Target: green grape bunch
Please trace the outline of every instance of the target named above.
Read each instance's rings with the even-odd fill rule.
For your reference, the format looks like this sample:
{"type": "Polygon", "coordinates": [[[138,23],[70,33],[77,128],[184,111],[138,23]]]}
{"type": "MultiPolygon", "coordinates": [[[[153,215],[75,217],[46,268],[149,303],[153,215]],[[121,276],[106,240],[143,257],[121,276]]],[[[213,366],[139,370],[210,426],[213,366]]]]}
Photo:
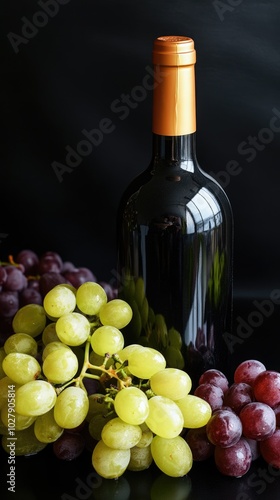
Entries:
{"type": "MultiPolygon", "coordinates": [[[[192,467],[193,460],[191,449],[181,434],[184,429],[204,427],[211,416],[211,408],[208,402],[190,395],[192,382],[188,374],[181,369],[168,367],[166,359],[162,353],[153,347],[136,343],[125,345],[125,337],[122,331],[133,321],[133,309],[123,298],[108,299],[105,289],[98,282],[86,281],[76,287],[68,283],[57,284],[45,294],[43,304],[27,304],[17,311],[12,321],[13,334],[8,337],[0,351],[0,428],[2,448],[9,453],[8,395],[12,387],[14,392],[14,418],[17,441],[16,455],[35,454],[51,444],[55,450],[76,438],[77,434],[70,431],[85,428],[92,441],[92,466],[100,476],[109,479],[118,478],[127,470],[141,471],[149,467],[153,461],[164,474],[174,477],[186,475],[192,467]],[[93,391],[89,389],[91,381],[97,383],[93,391]]],[[[154,319],[160,330],[164,330],[161,317],[154,319]]],[[[139,285],[136,295],[138,302],[143,299],[139,285]]],[[[164,331],[163,344],[168,348],[167,333],[164,331]]],[[[147,310],[144,318],[148,322],[147,310]]]]}

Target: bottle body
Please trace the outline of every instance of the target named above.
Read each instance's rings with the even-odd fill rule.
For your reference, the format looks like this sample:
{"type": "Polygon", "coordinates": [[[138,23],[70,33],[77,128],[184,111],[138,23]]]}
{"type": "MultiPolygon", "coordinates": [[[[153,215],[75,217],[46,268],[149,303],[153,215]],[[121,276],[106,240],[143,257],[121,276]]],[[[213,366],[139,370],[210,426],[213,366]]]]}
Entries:
{"type": "Polygon", "coordinates": [[[226,369],[227,348],[222,334],[231,330],[232,286],[232,213],[228,198],[216,181],[202,171],[197,161],[195,151],[195,132],[182,135],[169,135],[153,134],[153,155],[150,165],[128,188],[124,194],[120,206],[118,217],[118,256],[119,296],[130,304],[133,310],[133,321],[124,330],[126,344],[138,343],[155,348],[163,353],[169,366],[186,370],[192,378],[194,386],[198,383],[199,376],[208,368],[226,369]]]}

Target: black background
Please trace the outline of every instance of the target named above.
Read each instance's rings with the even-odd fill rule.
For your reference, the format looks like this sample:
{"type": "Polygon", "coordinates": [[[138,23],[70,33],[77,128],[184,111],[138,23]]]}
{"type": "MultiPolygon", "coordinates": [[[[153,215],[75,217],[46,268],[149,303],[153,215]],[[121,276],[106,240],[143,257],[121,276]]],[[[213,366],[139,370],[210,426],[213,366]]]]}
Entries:
{"type": "MultiPolygon", "coordinates": [[[[0,259],[25,248],[31,248],[40,254],[48,249],[58,251],[64,260],[71,260],[78,266],[89,266],[99,279],[112,280],[116,271],[116,212],[122,193],[129,182],[148,165],[151,155],[152,94],[148,90],[146,98],[127,110],[126,117],[112,110],[112,104],[124,94],[131,97],[136,87],[141,86],[151,61],[153,39],[162,35],[185,35],[194,38],[197,52],[196,76],[197,92],[197,155],[202,168],[220,179],[232,204],[235,227],[234,250],[234,333],[239,339],[233,353],[237,359],[256,356],[263,360],[269,368],[280,370],[280,362],[276,347],[279,333],[279,290],[280,140],[280,131],[272,131],[271,124],[280,127],[280,5],[278,0],[213,0],[52,0],[56,13],[42,15],[44,1],[13,0],[1,7],[1,116],[2,132],[0,188],[0,259]],[[66,164],[67,147],[75,148],[84,137],[82,130],[98,129],[103,118],[111,119],[115,130],[103,136],[99,145],[59,181],[52,167],[54,161],[66,164]],[[234,159],[237,175],[225,174],[234,159]],[[252,151],[248,152],[250,137],[257,141],[252,151]]],[[[279,495],[279,478],[263,480],[263,491],[249,484],[250,476],[236,482],[219,476],[216,471],[203,466],[206,481],[201,481],[201,469],[197,467],[193,470],[194,492],[189,498],[216,498],[221,495],[235,500],[276,499],[279,495]]],[[[61,487],[54,498],[62,498],[62,492],[75,492],[74,478],[67,488],[68,465],[62,466],[51,461],[51,467],[60,470],[61,487]]],[[[41,487],[40,466],[39,460],[36,482],[30,477],[26,486],[27,498],[31,497],[31,484],[41,487]]],[[[85,478],[89,470],[77,471],[77,477],[85,478]]],[[[24,499],[24,478],[20,478],[22,489],[19,498],[24,499]]],[[[21,469],[23,476],[28,465],[25,461],[21,469]]],[[[138,479],[130,484],[143,484],[138,479]]],[[[38,462],[33,458],[31,468],[38,462]]]]}
{"type": "MultiPolygon", "coordinates": [[[[111,111],[112,103],[124,94],[131,96],[135,87],[140,85],[151,64],[152,43],[155,37],[166,34],[179,34],[193,37],[197,51],[196,77],[197,87],[197,155],[202,168],[220,179],[232,203],[235,223],[234,293],[268,296],[272,290],[279,287],[279,223],[280,206],[279,185],[280,177],[279,162],[280,132],[266,131],[276,108],[280,114],[280,5],[278,1],[228,0],[223,2],[200,0],[165,0],[117,1],[62,0],[56,3],[57,14],[39,16],[43,11],[39,1],[23,1],[6,2],[1,14],[2,56],[1,68],[2,96],[1,227],[1,257],[29,246],[36,251],[57,250],[65,260],[72,260],[77,265],[89,265],[99,278],[111,280],[115,267],[115,223],[116,211],[122,192],[134,176],[147,167],[151,154],[151,130],[152,92],[147,90],[147,97],[125,113],[111,111]],[[84,136],[82,130],[99,129],[100,120],[108,117],[114,125],[114,131],[105,134],[99,144],[69,173],[65,172],[61,183],[51,166],[54,161],[65,163],[67,145],[75,149],[84,136]],[[225,176],[226,167],[233,159],[237,163],[238,174],[225,176]],[[253,153],[247,152],[249,136],[256,137],[262,151],[253,146],[253,153]],[[26,21],[35,27],[25,31],[26,21]]],[[[280,116],[274,123],[279,128],[280,116]]]]}

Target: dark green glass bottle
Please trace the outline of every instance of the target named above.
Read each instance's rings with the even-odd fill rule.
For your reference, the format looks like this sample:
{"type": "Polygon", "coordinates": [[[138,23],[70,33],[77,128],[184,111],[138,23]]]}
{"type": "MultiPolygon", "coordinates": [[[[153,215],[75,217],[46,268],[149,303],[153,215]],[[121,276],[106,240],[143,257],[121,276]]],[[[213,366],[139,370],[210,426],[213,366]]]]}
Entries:
{"type": "Polygon", "coordinates": [[[188,37],[159,37],[154,43],[153,61],[163,75],[161,83],[155,82],[153,93],[153,151],[150,165],[129,185],[120,202],[117,224],[118,232],[118,251],[119,297],[125,299],[133,308],[133,319],[124,332],[126,344],[137,343],[155,348],[163,353],[167,361],[167,366],[183,369],[190,375],[195,387],[202,372],[210,368],[216,368],[227,372],[228,350],[223,335],[231,331],[232,301],[232,268],[233,220],[230,202],[220,185],[200,168],[196,157],[195,136],[196,128],[195,105],[195,81],[194,68],[196,55],[193,40],[188,37]]]}

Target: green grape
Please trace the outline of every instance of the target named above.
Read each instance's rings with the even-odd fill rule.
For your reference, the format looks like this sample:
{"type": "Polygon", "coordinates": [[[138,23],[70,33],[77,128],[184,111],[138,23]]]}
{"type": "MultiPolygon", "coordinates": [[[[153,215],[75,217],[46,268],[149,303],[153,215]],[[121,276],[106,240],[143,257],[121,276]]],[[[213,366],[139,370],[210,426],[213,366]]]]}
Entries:
{"type": "Polygon", "coordinates": [[[64,314],[70,313],[75,310],[76,304],[76,296],[73,290],[69,287],[63,284],[60,284],[53,287],[45,296],[43,300],[43,306],[46,313],[50,318],[56,319],[60,317],[64,314]]]}
{"type": "Polygon", "coordinates": [[[129,355],[128,360],[128,367],[131,374],[141,379],[150,379],[152,375],[166,367],[166,361],[164,357],[160,352],[155,349],[149,347],[139,346],[139,349],[135,350],[129,355]]]}
{"type": "Polygon", "coordinates": [[[199,397],[194,395],[188,394],[183,398],[176,401],[176,403],[180,409],[183,415],[184,419],[184,428],[199,428],[205,426],[209,420],[212,414],[212,409],[209,403],[205,400],[199,397]]]}
{"type": "Polygon", "coordinates": [[[135,283],[134,279],[130,276],[126,276],[124,279],[123,283],[122,294],[123,295],[125,300],[127,300],[130,304],[135,294],[135,283]]]}
{"type": "Polygon", "coordinates": [[[131,448],[137,444],[141,438],[142,432],[140,426],[130,424],[124,421],[118,417],[115,417],[105,424],[102,430],[101,434],[101,438],[105,444],[111,448],[116,449],[127,449],[131,448]]]}
{"type": "Polygon", "coordinates": [[[5,375],[5,376],[0,379],[0,411],[8,401],[8,397],[14,398],[14,394],[15,390],[19,387],[19,384],[15,384],[15,382],[9,377],[5,375]]]}
{"type": "Polygon", "coordinates": [[[133,298],[130,302],[130,304],[132,311],[132,316],[131,320],[125,328],[126,335],[131,338],[134,339],[138,338],[140,336],[142,329],[142,324],[141,315],[137,304],[135,300],[133,298]]]}
{"type": "Polygon", "coordinates": [[[145,422],[152,432],[157,435],[164,438],[168,439],[173,438],[179,435],[183,429],[184,423],[184,419],[181,411],[176,403],[172,400],[163,396],[155,396],[149,399],[149,414],[145,422]]]}
{"type": "Polygon", "coordinates": [[[37,379],[41,372],[41,367],[38,361],[32,356],[28,354],[21,353],[15,352],[10,352],[4,359],[2,363],[2,367],[8,377],[10,377],[15,383],[20,384],[25,384],[33,380],[37,379]]]}
{"type": "Polygon", "coordinates": [[[193,463],[193,459],[191,449],[184,439],[180,435],[170,439],[163,438],[157,435],[153,439],[151,446],[151,451],[153,459],[159,469],[168,476],[175,477],[183,477],[191,470],[193,463]]]}
{"type": "Polygon", "coordinates": [[[37,417],[27,416],[19,414],[13,410],[15,409],[13,407],[11,412],[8,410],[12,408],[7,406],[9,405],[7,404],[2,408],[1,413],[1,419],[6,428],[12,429],[11,428],[11,421],[13,425],[14,423],[13,431],[18,431],[26,429],[34,423],[37,417]]]}
{"type": "Polygon", "coordinates": [[[38,416],[43,414],[50,410],[55,405],[57,398],[56,392],[53,386],[49,382],[42,380],[34,380],[36,381],[31,381],[21,386],[17,389],[15,393],[15,411],[23,415],[30,416],[38,416]]]}
{"type": "MultiPolygon", "coordinates": [[[[106,370],[107,369],[115,363],[115,358],[102,355],[102,356],[96,353],[95,351],[91,350],[89,357],[89,360],[92,365],[99,366],[105,366],[106,370]]],[[[100,376],[100,370],[99,370],[97,372],[100,376]]]]}
{"type": "Polygon", "coordinates": [[[113,299],[105,304],[100,308],[99,315],[100,322],[104,325],[108,325],[113,326],[119,329],[121,329],[128,325],[132,318],[132,309],[129,304],[125,301],[121,299],[113,299]]]}
{"type": "Polygon", "coordinates": [[[167,347],[168,333],[167,327],[164,316],[161,314],[156,314],[155,317],[155,323],[154,327],[156,331],[157,338],[160,343],[163,347],[167,347]]]}
{"type": "Polygon", "coordinates": [[[124,347],[119,351],[117,353],[119,357],[122,362],[123,363],[128,360],[128,359],[130,355],[133,351],[139,350],[139,346],[141,348],[142,346],[138,344],[131,344],[124,347]]]}
{"type": "Polygon", "coordinates": [[[47,317],[43,306],[36,304],[28,304],[18,309],[12,321],[12,326],[14,333],[25,333],[35,337],[42,333],[46,325],[47,317]]]}
{"type": "Polygon", "coordinates": [[[84,314],[91,316],[98,315],[101,307],[106,303],[108,299],[105,291],[102,286],[95,282],[88,281],[80,285],[77,290],[76,295],[76,301],[78,309],[84,314]]]}
{"type": "Polygon", "coordinates": [[[189,394],[192,386],[192,382],[190,376],[185,372],[181,370],[174,368],[166,368],[158,372],[153,375],[150,380],[150,386],[153,392],[158,395],[161,395],[173,400],[178,400],[189,394]]]}
{"type": "MultiPolygon", "coordinates": [[[[14,452],[16,456],[20,456],[24,455],[25,456],[32,455],[36,454],[45,448],[48,445],[39,441],[36,437],[34,433],[34,424],[27,428],[16,432],[14,443],[14,452]]],[[[12,449],[11,446],[11,439],[7,436],[2,436],[2,446],[5,451],[10,455],[12,449]]]]}
{"type": "Polygon", "coordinates": [[[173,327],[168,330],[168,345],[180,350],[182,347],[182,338],[179,332],[173,327]]]}
{"type": "Polygon", "coordinates": [[[142,448],[146,447],[150,445],[153,438],[153,433],[145,423],[139,425],[142,431],[142,435],[140,440],[139,441],[136,446],[140,448],[142,448]]]}
{"type": "Polygon", "coordinates": [[[140,425],[145,421],[148,416],[149,412],[149,404],[148,399],[145,393],[140,389],[134,386],[130,386],[121,390],[117,393],[114,401],[114,405],[115,411],[120,418],[124,421],[130,424],[136,425],[140,425]]]}
{"type": "Polygon", "coordinates": [[[136,301],[139,308],[140,310],[143,303],[145,296],[145,286],[143,278],[139,277],[136,281],[135,284],[135,288],[134,297],[136,301]]]}
{"type": "Polygon", "coordinates": [[[1,379],[6,376],[6,375],[2,367],[2,364],[4,357],[5,359],[6,353],[4,349],[4,347],[1,347],[0,350],[0,379],[1,379]]]}
{"type": "Polygon", "coordinates": [[[163,353],[166,360],[167,366],[176,368],[181,369],[183,369],[185,364],[183,356],[181,352],[178,348],[175,347],[170,345],[165,349],[164,349],[163,353]]]}
{"type": "Polygon", "coordinates": [[[126,354],[124,354],[123,355],[123,351],[125,352],[125,348],[116,353],[116,354],[114,358],[114,365],[115,369],[119,369],[122,368],[122,372],[124,376],[128,377],[133,378],[132,374],[131,374],[127,365],[127,361],[126,354]],[[121,353],[122,355],[120,358],[119,353],[121,353]]]}
{"type": "Polygon", "coordinates": [[[36,356],[38,351],[38,345],[35,339],[31,335],[24,333],[16,333],[11,335],[10,335],[4,344],[4,349],[7,355],[12,352],[17,352],[31,355],[32,356],[36,356]]]}
{"type": "MultiPolygon", "coordinates": [[[[86,418],[87,421],[90,422],[91,418],[95,416],[96,415],[106,415],[108,412],[108,405],[109,404],[104,401],[105,397],[105,395],[101,393],[94,393],[89,395],[88,400],[89,398],[89,407],[88,412],[86,418]]],[[[99,437],[98,440],[100,439],[99,437]]]]}
{"type": "Polygon", "coordinates": [[[124,345],[124,338],[122,332],[115,327],[107,325],[103,325],[95,330],[91,338],[91,346],[94,351],[101,356],[103,356],[107,353],[114,354],[123,349],[124,345]]]}
{"type": "Polygon", "coordinates": [[[117,416],[115,412],[108,413],[108,411],[105,415],[100,413],[95,415],[90,419],[89,424],[89,428],[88,426],[89,433],[93,439],[97,441],[101,440],[101,436],[102,430],[106,423],[117,416]]]}
{"type": "Polygon", "coordinates": [[[90,324],[88,319],[83,314],[76,312],[65,314],[58,319],[56,323],[56,331],[58,336],[61,341],[70,346],[76,346],[81,345],[88,339],[90,332],[90,324]]]}
{"type": "Polygon", "coordinates": [[[78,370],[78,358],[71,349],[57,349],[46,356],[43,363],[43,372],[48,381],[54,384],[61,384],[65,383],[73,378],[76,374],[78,370]]]}
{"type": "Polygon", "coordinates": [[[159,337],[158,331],[154,325],[152,329],[150,329],[148,339],[148,347],[151,347],[160,351],[161,353],[163,347],[161,341],[159,337]]]}
{"type": "Polygon", "coordinates": [[[79,426],[85,419],[87,415],[89,408],[89,404],[88,397],[86,391],[79,387],[74,386],[70,386],[65,389],[57,396],[57,400],[54,407],[54,416],[55,420],[60,427],[67,429],[72,429],[79,426]]]}
{"type": "Polygon", "coordinates": [[[56,332],[56,321],[54,321],[46,325],[42,334],[42,341],[45,346],[50,343],[56,341],[60,340],[59,339],[56,332]]]}
{"type": "Polygon", "coordinates": [[[146,469],[149,468],[153,461],[153,458],[151,452],[151,447],[149,444],[149,446],[142,448],[138,448],[140,447],[136,446],[130,449],[130,460],[127,469],[131,471],[141,471],[146,469]]]}
{"type": "Polygon", "coordinates": [[[96,445],[93,451],[92,456],[92,464],[95,470],[101,477],[109,479],[116,479],[122,475],[126,470],[130,460],[130,449],[120,450],[122,449],[115,449],[108,447],[101,439],[96,445]]]}
{"type": "Polygon", "coordinates": [[[42,415],[37,417],[34,426],[34,433],[36,437],[40,442],[45,443],[50,443],[56,441],[63,433],[64,429],[58,425],[54,418],[54,408],[42,415]]]}
{"type": "Polygon", "coordinates": [[[149,308],[148,317],[148,321],[151,326],[153,326],[155,322],[155,315],[154,311],[150,306],[149,308]]]}
{"type": "Polygon", "coordinates": [[[63,286],[70,289],[74,294],[76,297],[76,291],[77,291],[75,287],[69,283],[65,283],[60,286],[63,286]]]}
{"type": "Polygon", "coordinates": [[[144,297],[141,307],[139,310],[141,318],[142,326],[142,327],[144,330],[148,322],[149,314],[149,306],[148,301],[146,297],[144,297]]]}
{"type": "MultiPolygon", "coordinates": [[[[89,362],[93,365],[99,366],[103,365],[104,359],[104,355],[102,355],[102,356],[96,353],[92,350],[90,353],[89,358],[89,362]]],[[[98,373],[100,373],[99,371],[98,373]]]]}
{"type": "Polygon", "coordinates": [[[70,346],[69,346],[59,340],[57,341],[53,341],[47,344],[44,348],[42,352],[42,361],[44,361],[47,356],[51,353],[57,350],[65,349],[67,350],[71,350],[70,346]]]}

